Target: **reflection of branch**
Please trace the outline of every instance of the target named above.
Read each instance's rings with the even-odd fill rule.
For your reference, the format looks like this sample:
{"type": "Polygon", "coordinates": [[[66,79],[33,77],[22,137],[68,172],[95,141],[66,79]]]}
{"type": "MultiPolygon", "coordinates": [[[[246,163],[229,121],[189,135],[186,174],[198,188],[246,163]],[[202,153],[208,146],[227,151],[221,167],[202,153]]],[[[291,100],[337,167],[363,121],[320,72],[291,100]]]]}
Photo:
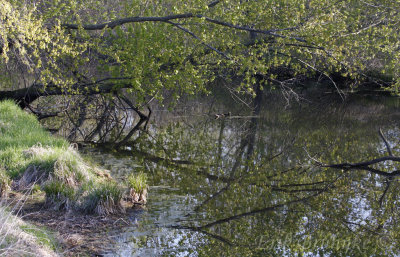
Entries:
{"type": "MultiPolygon", "coordinates": [[[[381,208],[383,203],[384,198],[386,195],[390,187],[393,177],[389,177],[386,181],[386,186],[384,191],[382,195],[379,200],[379,204],[381,208]]],[[[379,134],[384,142],[386,146],[389,156],[393,156],[390,146],[382,131],[382,129],[379,129],[379,134]]]]}
{"type": "Polygon", "coordinates": [[[308,200],[322,193],[323,192],[319,192],[317,193],[306,197],[275,205],[263,208],[251,210],[251,211],[235,215],[212,222],[202,226],[198,227],[198,229],[202,229],[209,228],[216,225],[225,223],[234,220],[239,219],[244,217],[266,212],[273,211],[280,208],[296,203],[303,202],[308,200]]]}
{"type": "MultiPolygon", "coordinates": [[[[241,176],[234,178],[233,174],[238,167],[240,162],[239,161],[240,157],[234,165],[231,172],[231,176],[229,178],[225,177],[216,176],[208,173],[204,171],[205,172],[199,173],[202,171],[198,171],[198,173],[202,174],[207,176],[207,178],[212,180],[219,181],[226,183],[227,183],[227,185],[215,193],[210,196],[200,204],[195,207],[194,210],[195,212],[198,211],[205,205],[212,200],[213,200],[229,189],[231,185],[235,183],[243,177],[241,176]]],[[[266,161],[271,161],[276,158],[282,154],[282,152],[279,152],[279,153],[272,156],[266,161]]],[[[244,153],[244,148],[247,144],[243,144],[239,149],[239,156],[244,153]]],[[[192,214],[188,214],[185,216],[189,216],[192,214]]]]}
{"type": "Polygon", "coordinates": [[[133,110],[138,114],[139,118],[140,118],[138,122],[129,132],[121,141],[116,144],[117,147],[119,147],[127,143],[127,141],[131,138],[135,131],[139,130],[141,125],[146,122],[149,118],[149,116],[147,116],[138,109],[133,104],[127,97],[121,96],[119,97],[133,110]]]}
{"type": "Polygon", "coordinates": [[[229,240],[219,235],[213,234],[204,230],[202,230],[196,227],[185,226],[181,226],[177,225],[179,226],[170,226],[171,228],[180,229],[187,229],[193,231],[202,233],[220,241],[227,244],[227,245],[232,246],[237,245],[239,244],[235,244],[229,240]]]}
{"type": "Polygon", "coordinates": [[[287,189],[281,188],[278,186],[271,186],[271,191],[281,192],[290,193],[310,192],[322,192],[326,189],[324,188],[314,188],[296,189],[287,189]]]}
{"type": "Polygon", "coordinates": [[[379,130],[379,134],[384,142],[386,146],[389,156],[393,156],[390,146],[387,140],[383,134],[382,130],[380,128],[379,130]]]}
{"type": "Polygon", "coordinates": [[[122,148],[118,150],[118,154],[126,155],[127,156],[131,157],[133,153],[134,154],[138,155],[136,154],[142,155],[145,159],[156,163],[161,162],[167,162],[170,164],[178,164],[183,165],[181,164],[188,165],[197,165],[191,161],[185,160],[180,160],[164,158],[142,151],[135,149],[134,150],[132,145],[127,144],[126,146],[128,146],[132,147],[132,149],[133,150],[129,150],[122,148]]]}
{"type": "Polygon", "coordinates": [[[234,220],[253,215],[266,212],[273,211],[280,208],[284,207],[288,207],[288,206],[293,204],[302,202],[304,203],[313,198],[329,190],[334,184],[342,175],[340,175],[322,190],[317,193],[305,197],[275,205],[259,209],[255,209],[250,211],[235,215],[215,221],[199,227],[196,228],[198,229],[202,229],[209,228],[216,225],[225,223],[234,220]]]}
{"type": "Polygon", "coordinates": [[[358,226],[359,227],[370,233],[377,234],[375,235],[379,235],[380,234],[375,231],[377,230],[373,230],[369,229],[363,225],[359,223],[354,222],[346,220],[347,219],[342,219],[341,221],[346,224],[358,226]]]}
{"type": "Polygon", "coordinates": [[[338,169],[349,170],[361,170],[368,171],[375,174],[387,177],[392,177],[399,176],[400,174],[400,170],[396,170],[391,172],[388,172],[369,167],[369,165],[377,164],[382,162],[389,161],[400,162],[400,157],[391,156],[387,156],[385,157],[377,158],[369,161],[357,163],[352,163],[330,164],[321,164],[320,166],[322,167],[338,169]]]}
{"type": "MultiPolygon", "coordinates": [[[[239,167],[241,162],[241,158],[247,145],[247,140],[243,140],[242,139],[241,144],[237,150],[235,156],[236,154],[237,158],[230,172],[230,176],[227,185],[216,193],[212,195],[205,200],[200,204],[193,209],[197,211],[210,201],[217,198],[219,196],[224,192],[229,189],[233,182],[237,181],[242,177],[240,176],[236,178],[235,180],[234,175],[236,171],[239,167]]],[[[185,216],[190,216],[190,214],[189,214],[185,216]]]]}
{"type": "Polygon", "coordinates": [[[207,172],[206,171],[204,168],[202,168],[197,171],[197,174],[205,176],[208,179],[213,181],[217,181],[221,182],[228,183],[235,181],[235,179],[233,178],[222,176],[214,175],[207,172]]]}
{"type": "Polygon", "coordinates": [[[392,178],[388,178],[386,181],[386,187],[382,195],[379,200],[379,204],[381,208],[383,203],[384,198],[387,193],[389,189],[391,184],[392,178]]]}
{"type": "MultiPolygon", "coordinates": [[[[193,210],[196,212],[198,211],[205,205],[210,201],[217,197],[228,189],[229,189],[230,185],[229,182],[227,185],[220,190],[209,197],[200,204],[196,206],[193,210]]],[[[192,214],[189,214],[185,216],[189,216],[192,214]]]]}
{"type": "Polygon", "coordinates": [[[400,162],[400,157],[396,156],[393,156],[390,146],[380,128],[379,133],[385,144],[388,152],[390,156],[386,156],[377,158],[367,161],[356,163],[351,163],[329,164],[325,164],[311,156],[304,147],[304,149],[309,158],[314,161],[317,166],[329,168],[348,170],[353,170],[355,169],[369,171],[378,175],[389,177],[394,177],[400,175],[400,170],[396,170],[391,172],[387,172],[370,167],[369,166],[387,161],[400,162]]]}

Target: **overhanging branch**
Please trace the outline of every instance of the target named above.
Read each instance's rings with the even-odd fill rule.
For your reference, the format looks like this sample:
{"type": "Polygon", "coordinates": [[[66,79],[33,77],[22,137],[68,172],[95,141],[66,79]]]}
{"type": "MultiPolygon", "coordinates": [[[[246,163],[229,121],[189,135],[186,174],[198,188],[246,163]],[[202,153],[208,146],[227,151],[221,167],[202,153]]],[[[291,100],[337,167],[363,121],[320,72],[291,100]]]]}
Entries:
{"type": "Polygon", "coordinates": [[[111,80],[120,80],[118,79],[109,78],[107,79],[102,79],[98,81],[94,82],[86,83],[77,83],[68,88],[70,90],[66,90],[64,87],[57,85],[51,83],[47,85],[39,84],[33,84],[29,87],[15,90],[7,91],[0,91],[0,100],[11,99],[17,102],[22,109],[26,107],[37,99],[42,96],[69,95],[93,95],[111,93],[123,88],[128,88],[132,85],[128,82],[114,82],[111,80]]]}
{"type": "Polygon", "coordinates": [[[236,25],[231,23],[216,19],[211,18],[201,14],[187,13],[183,14],[179,14],[164,16],[158,16],[136,17],[130,17],[118,19],[109,22],[98,24],[87,24],[83,25],[73,24],[63,24],[62,26],[66,29],[71,29],[75,30],[79,29],[88,30],[101,30],[107,28],[113,29],[116,27],[131,23],[154,22],[170,22],[174,20],[180,20],[197,18],[202,19],[206,22],[233,29],[238,30],[250,32],[258,34],[264,34],[269,35],[274,37],[294,39],[294,40],[305,43],[308,41],[300,37],[296,37],[279,34],[276,32],[282,31],[293,30],[297,27],[292,28],[274,29],[256,29],[246,25],[236,25]]]}

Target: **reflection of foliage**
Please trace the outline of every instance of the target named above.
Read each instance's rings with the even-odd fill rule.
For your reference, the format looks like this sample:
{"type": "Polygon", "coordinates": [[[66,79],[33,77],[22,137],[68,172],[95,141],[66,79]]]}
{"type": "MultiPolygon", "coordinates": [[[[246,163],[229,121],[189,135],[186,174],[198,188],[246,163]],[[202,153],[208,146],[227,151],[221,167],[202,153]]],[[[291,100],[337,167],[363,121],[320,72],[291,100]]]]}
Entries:
{"type": "MultiPolygon", "coordinates": [[[[168,126],[155,136],[143,137],[139,144],[141,152],[155,150],[150,154],[163,157],[164,162],[153,163],[147,159],[143,160],[151,170],[160,170],[161,176],[187,192],[197,196],[200,201],[189,216],[194,222],[184,222],[175,227],[201,232],[209,236],[209,243],[199,248],[200,253],[206,255],[234,255],[257,254],[275,256],[302,254],[340,256],[394,255],[400,251],[398,241],[398,214],[399,184],[397,179],[392,179],[390,188],[386,190],[387,178],[366,171],[331,169],[315,165],[314,160],[329,163],[366,160],[379,156],[380,149],[386,149],[377,132],[380,124],[389,129],[389,142],[396,138],[399,131],[388,122],[372,115],[360,121],[348,114],[349,110],[344,107],[338,110],[319,113],[315,110],[289,111],[282,113],[272,109],[261,118],[257,127],[249,121],[229,119],[212,121],[208,120],[195,120],[195,127],[190,124],[183,129],[181,124],[168,126]],[[242,129],[244,123],[250,130],[242,129]],[[249,148],[255,148],[249,155],[249,148]]],[[[392,162],[378,167],[387,171],[397,167],[392,162]]],[[[399,153],[394,146],[393,154],[399,153]]]]}

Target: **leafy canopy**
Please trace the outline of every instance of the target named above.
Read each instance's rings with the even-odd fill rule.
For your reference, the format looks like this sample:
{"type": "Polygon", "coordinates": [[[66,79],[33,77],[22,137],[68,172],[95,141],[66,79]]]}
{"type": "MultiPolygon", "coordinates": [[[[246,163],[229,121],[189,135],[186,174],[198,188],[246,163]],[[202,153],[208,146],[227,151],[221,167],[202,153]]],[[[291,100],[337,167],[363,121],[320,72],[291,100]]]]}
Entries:
{"type": "Polygon", "coordinates": [[[83,83],[89,87],[93,87],[106,79],[115,82],[115,88],[129,88],[140,100],[149,95],[161,98],[164,90],[169,90],[177,97],[182,93],[192,94],[205,89],[205,85],[217,76],[228,78],[238,76],[245,79],[237,91],[244,90],[251,93],[254,84],[261,80],[265,85],[277,82],[277,68],[287,67],[293,76],[302,74],[311,75],[318,73],[328,76],[334,72],[358,80],[364,80],[378,74],[382,86],[397,92],[399,83],[399,72],[397,64],[399,60],[398,39],[399,2],[382,0],[372,2],[348,0],[339,1],[315,0],[243,1],[230,0],[209,2],[199,1],[113,1],[39,0],[26,3],[0,0],[0,43],[2,59],[2,68],[13,74],[17,67],[25,67],[24,78],[30,81],[39,81],[45,84],[50,82],[68,89],[75,83],[83,83]]]}

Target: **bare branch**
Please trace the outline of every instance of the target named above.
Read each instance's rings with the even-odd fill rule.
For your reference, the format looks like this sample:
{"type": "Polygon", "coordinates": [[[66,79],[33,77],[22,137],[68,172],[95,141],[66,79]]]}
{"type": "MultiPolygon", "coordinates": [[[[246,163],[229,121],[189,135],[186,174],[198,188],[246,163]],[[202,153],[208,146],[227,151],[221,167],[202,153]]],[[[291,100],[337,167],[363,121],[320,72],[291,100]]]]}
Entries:
{"type": "Polygon", "coordinates": [[[386,186],[384,191],[382,195],[379,200],[380,207],[382,207],[383,202],[384,198],[386,195],[390,187],[392,179],[391,181],[391,178],[389,178],[386,182],[386,186]]]}
{"type": "Polygon", "coordinates": [[[149,116],[148,116],[143,113],[137,108],[135,107],[131,101],[127,98],[123,96],[119,97],[133,110],[138,114],[139,118],[140,118],[138,122],[129,132],[120,142],[115,145],[118,147],[119,147],[123,145],[131,138],[134,133],[135,132],[140,129],[140,127],[143,123],[149,119],[149,116]]]}

